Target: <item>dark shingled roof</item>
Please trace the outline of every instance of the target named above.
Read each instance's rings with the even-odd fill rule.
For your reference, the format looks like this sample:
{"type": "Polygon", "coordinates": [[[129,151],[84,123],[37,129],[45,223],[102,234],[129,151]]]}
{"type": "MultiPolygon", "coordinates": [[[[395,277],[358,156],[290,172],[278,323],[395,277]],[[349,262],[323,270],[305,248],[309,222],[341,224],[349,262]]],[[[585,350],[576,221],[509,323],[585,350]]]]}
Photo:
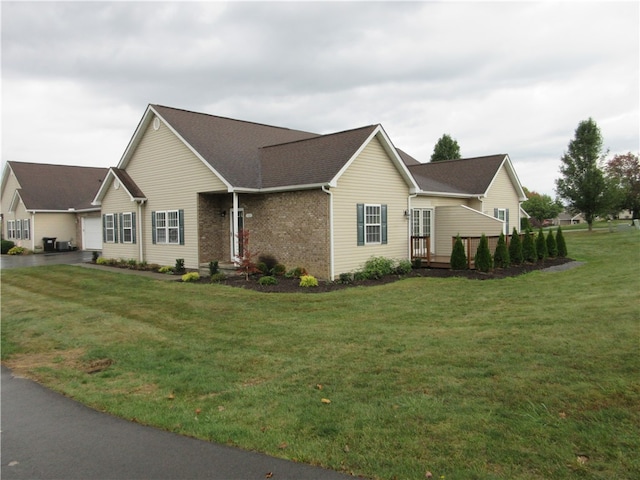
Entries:
{"type": "Polygon", "coordinates": [[[150,105],[189,145],[193,147],[206,162],[235,187],[260,188],[260,148],[280,144],[318,137],[318,134],[243,121],[156,105],[150,105]]]}
{"type": "Polygon", "coordinates": [[[486,193],[500,166],[505,159],[506,154],[499,154],[490,156],[433,162],[417,165],[408,165],[409,170],[422,190],[428,192],[435,192],[466,195],[481,195],[486,193]]]}
{"type": "Polygon", "coordinates": [[[124,169],[116,168],[110,168],[113,173],[124,187],[134,198],[147,198],[130,176],[124,169]]]}
{"type": "Polygon", "coordinates": [[[310,185],[330,182],[376,129],[377,125],[321,136],[305,140],[273,146],[265,147],[260,150],[262,176],[261,188],[268,188],[297,185],[310,185]]]}
{"type": "Polygon", "coordinates": [[[91,203],[95,196],[108,170],[104,168],[56,165],[9,161],[8,164],[15,175],[21,187],[19,191],[21,198],[27,210],[52,210],[56,211],[96,209],[91,203]]]}

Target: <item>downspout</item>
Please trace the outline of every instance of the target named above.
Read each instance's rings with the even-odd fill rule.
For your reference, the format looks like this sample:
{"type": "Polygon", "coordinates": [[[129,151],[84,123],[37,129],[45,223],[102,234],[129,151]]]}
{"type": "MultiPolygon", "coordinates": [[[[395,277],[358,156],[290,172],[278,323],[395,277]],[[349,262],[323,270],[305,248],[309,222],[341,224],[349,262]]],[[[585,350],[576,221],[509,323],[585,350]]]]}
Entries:
{"type": "Polygon", "coordinates": [[[31,212],[30,224],[30,228],[29,232],[31,243],[31,247],[30,249],[32,252],[35,251],[35,234],[34,236],[35,228],[35,212],[31,212]]]}
{"type": "Polygon", "coordinates": [[[322,191],[329,195],[329,223],[330,231],[329,235],[330,249],[330,280],[333,280],[335,277],[334,252],[334,224],[333,201],[333,196],[331,191],[324,186],[322,186],[322,191]]]}
{"type": "Polygon", "coordinates": [[[412,227],[411,220],[412,204],[411,200],[417,197],[417,194],[411,194],[408,196],[407,209],[408,207],[407,214],[408,212],[407,219],[407,240],[408,238],[407,247],[407,257],[411,262],[411,245],[412,227]]]}
{"type": "Polygon", "coordinates": [[[138,207],[138,219],[137,223],[139,251],[139,262],[144,262],[143,235],[143,222],[142,207],[146,200],[141,200],[136,202],[138,207]]]}

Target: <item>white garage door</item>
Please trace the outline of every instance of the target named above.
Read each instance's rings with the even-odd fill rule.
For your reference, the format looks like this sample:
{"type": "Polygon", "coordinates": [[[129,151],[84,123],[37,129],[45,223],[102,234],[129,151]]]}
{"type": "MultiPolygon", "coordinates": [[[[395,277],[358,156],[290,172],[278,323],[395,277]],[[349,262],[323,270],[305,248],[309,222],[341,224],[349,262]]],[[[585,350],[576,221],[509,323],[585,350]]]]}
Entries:
{"type": "Polygon", "coordinates": [[[102,221],[101,217],[92,218],[84,217],[82,219],[83,250],[102,250],[102,221]]]}

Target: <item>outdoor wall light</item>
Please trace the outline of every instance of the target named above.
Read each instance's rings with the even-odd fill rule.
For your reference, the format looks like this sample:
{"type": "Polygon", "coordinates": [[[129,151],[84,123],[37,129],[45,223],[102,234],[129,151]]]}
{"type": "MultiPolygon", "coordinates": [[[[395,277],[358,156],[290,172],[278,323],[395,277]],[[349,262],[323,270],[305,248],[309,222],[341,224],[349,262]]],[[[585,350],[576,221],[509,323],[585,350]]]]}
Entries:
{"type": "Polygon", "coordinates": [[[404,216],[407,217],[409,216],[409,211],[407,210],[404,211],[404,216]]]}
{"type": "Polygon", "coordinates": [[[223,218],[227,217],[226,216],[226,210],[221,210],[220,215],[223,218]]]}

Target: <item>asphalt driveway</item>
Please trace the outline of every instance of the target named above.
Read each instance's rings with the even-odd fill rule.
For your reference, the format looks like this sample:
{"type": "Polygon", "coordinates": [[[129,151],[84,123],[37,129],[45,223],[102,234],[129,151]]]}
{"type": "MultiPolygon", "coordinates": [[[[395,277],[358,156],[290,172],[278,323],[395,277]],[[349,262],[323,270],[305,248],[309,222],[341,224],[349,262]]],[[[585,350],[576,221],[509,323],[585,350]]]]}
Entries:
{"type": "Polygon", "coordinates": [[[5,269],[27,267],[61,264],[77,264],[92,261],[92,251],[72,251],[70,252],[55,252],[25,255],[0,255],[0,269],[5,269]]]}
{"type": "Polygon", "coordinates": [[[3,480],[66,479],[98,480],[105,479],[206,479],[210,480],[257,479],[298,479],[339,480],[353,477],[335,472],[190,438],[129,422],[88,408],[83,405],[49,390],[30,380],[12,376],[11,371],[2,365],[1,378],[2,387],[1,436],[1,476],[3,480]]]}

